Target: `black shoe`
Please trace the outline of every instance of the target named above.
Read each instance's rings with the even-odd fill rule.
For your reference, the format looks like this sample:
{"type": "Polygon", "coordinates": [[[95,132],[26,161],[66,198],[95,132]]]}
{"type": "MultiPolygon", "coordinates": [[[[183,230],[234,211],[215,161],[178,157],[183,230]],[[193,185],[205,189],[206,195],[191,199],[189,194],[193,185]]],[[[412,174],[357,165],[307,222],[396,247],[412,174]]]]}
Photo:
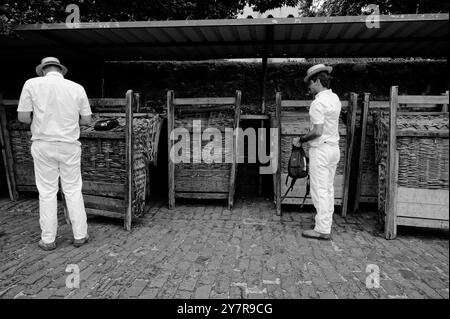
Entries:
{"type": "Polygon", "coordinates": [[[314,230],[306,230],[302,232],[302,236],[307,238],[311,238],[323,240],[331,240],[331,236],[330,234],[326,234],[320,233],[314,230]]]}
{"type": "Polygon", "coordinates": [[[89,235],[86,235],[86,237],[81,239],[74,239],[73,241],[73,245],[76,247],[80,247],[87,243],[88,243],[89,239],[89,235]]]}
{"type": "Polygon", "coordinates": [[[44,243],[41,239],[38,244],[38,245],[42,250],[49,251],[54,250],[56,247],[56,243],[54,242],[46,244],[47,243],[44,243]]]}

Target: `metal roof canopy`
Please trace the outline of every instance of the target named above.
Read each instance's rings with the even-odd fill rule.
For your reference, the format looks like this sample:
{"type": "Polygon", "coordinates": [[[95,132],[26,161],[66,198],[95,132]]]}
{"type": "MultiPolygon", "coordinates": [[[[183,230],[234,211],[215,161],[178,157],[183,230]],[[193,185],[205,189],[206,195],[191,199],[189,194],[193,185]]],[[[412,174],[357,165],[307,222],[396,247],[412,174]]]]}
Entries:
{"type": "Polygon", "coordinates": [[[0,38],[1,51],[0,56],[7,61],[22,60],[35,60],[48,55],[57,56],[63,60],[76,60],[84,58],[103,60],[200,60],[230,58],[281,57],[445,57],[448,53],[449,14],[410,14],[406,15],[379,15],[379,28],[368,28],[366,22],[367,16],[353,16],[249,19],[190,20],[158,21],[82,23],[69,25],[64,23],[20,25],[15,29],[23,39],[0,38]]]}

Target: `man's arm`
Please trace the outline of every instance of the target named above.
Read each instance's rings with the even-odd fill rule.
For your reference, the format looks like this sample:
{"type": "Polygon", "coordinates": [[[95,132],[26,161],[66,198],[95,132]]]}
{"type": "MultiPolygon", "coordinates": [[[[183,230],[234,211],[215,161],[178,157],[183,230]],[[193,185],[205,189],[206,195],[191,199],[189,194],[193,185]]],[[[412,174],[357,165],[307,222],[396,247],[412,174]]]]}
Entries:
{"type": "Polygon", "coordinates": [[[313,128],[306,134],[300,137],[300,142],[303,143],[313,140],[320,137],[323,133],[323,128],[324,124],[313,124],[313,128]]]}
{"type": "Polygon", "coordinates": [[[81,115],[80,116],[79,125],[82,126],[87,126],[91,124],[92,120],[91,115],[85,115],[87,116],[81,115]]]}
{"type": "Polygon", "coordinates": [[[79,125],[82,126],[86,126],[91,124],[92,120],[91,116],[92,114],[87,95],[84,89],[84,88],[81,87],[79,101],[79,105],[80,109],[79,110],[80,114],[80,118],[79,125]]]}
{"type": "Polygon", "coordinates": [[[23,123],[27,124],[31,124],[32,120],[31,117],[31,112],[22,112],[18,111],[18,120],[23,123]]]}
{"type": "Polygon", "coordinates": [[[24,85],[20,96],[17,110],[18,114],[18,120],[23,123],[30,124],[32,120],[31,117],[31,113],[33,110],[33,106],[31,94],[29,86],[29,82],[27,81],[24,85]]]}
{"type": "Polygon", "coordinates": [[[323,106],[320,102],[316,101],[312,101],[310,109],[309,112],[310,120],[313,126],[311,130],[306,134],[300,137],[300,142],[303,143],[313,140],[321,136],[322,136],[323,132],[324,120],[324,115],[323,106]]]}

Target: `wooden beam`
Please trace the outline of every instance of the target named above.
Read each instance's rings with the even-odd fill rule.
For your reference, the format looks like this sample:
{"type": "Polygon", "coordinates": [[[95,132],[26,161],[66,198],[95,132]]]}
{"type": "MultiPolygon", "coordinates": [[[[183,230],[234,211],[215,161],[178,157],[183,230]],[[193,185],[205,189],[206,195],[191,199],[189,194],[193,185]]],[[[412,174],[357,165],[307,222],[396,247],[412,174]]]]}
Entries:
{"type": "Polygon", "coordinates": [[[130,230],[131,226],[133,211],[133,169],[134,165],[133,156],[133,146],[134,142],[133,135],[133,112],[132,108],[133,102],[133,91],[129,89],[126,93],[126,98],[127,102],[126,107],[126,133],[125,137],[126,141],[126,185],[125,208],[125,212],[124,227],[126,230],[130,230]]]}
{"type": "Polygon", "coordinates": [[[240,116],[241,121],[244,120],[268,120],[271,118],[267,115],[263,114],[244,114],[240,116]]]}
{"type": "Polygon", "coordinates": [[[276,92],[276,116],[277,138],[278,142],[276,158],[277,158],[277,167],[275,175],[274,173],[275,183],[275,193],[276,215],[281,217],[281,157],[282,159],[281,152],[281,115],[282,99],[281,92],[276,92]]]}
{"type": "MultiPolygon", "coordinates": [[[[448,112],[448,107],[449,103],[448,102],[444,104],[443,104],[442,108],[442,112],[448,112]]],[[[449,91],[447,90],[443,95],[447,97],[447,101],[449,98],[449,91]]]]}
{"type": "Polygon", "coordinates": [[[363,163],[365,152],[365,145],[367,130],[367,126],[368,114],[370,102],[370,93],[364,93],[364,100],[363,105],[360,116],[360,129],[359,133],[360,139],[358,159],[358,164],[356,168],[357,173],[356,174],[355,196],[354,200],[353,211],[355,213],[359,211],[359,207],[361,191],[361,187],[363,174],[363,163]]]}
{"type": "Polygon", "coordinates": [[[346,217],[348,208],[350,192],[351,174],[352,168],[351,170],[352,159],[354,144],[355,131],[356,127],[356,117],[357,103],[358,95],[352,92],[350,95],[349,107],[347,115],[347,124],[346,145],[344,170],[343,199],[342,197],[341,213],[342,217],[346,217]]]}
{"type": "Polygon", "coordinates": [[[396,236],[396,196],[397,192],[398,164],[398,156],[396,146],[396,135],[397,131],[396,128],[398,101],[398,87],[394,85],[391,89],[391,93],[389,113],[389,132],[388,139],[387,162],[386,187],[385,216],[385,235],[386,239],[394,239],[396,236]]]}
{"type": "Polygon", "coordinates": [[[233,127],[234,131],[233,138],[233,158],[232,156],[233,161],[231,167],[229,187],[228,209],[230,210],[233,208],[236,183],[238,164],[238,145],[239,137],[237,128],[240,126],[241,91],[237,89],[235,99],[235,114],[233,127]]]}
{"type": "Polygon", "coordinates": [[[2,153],[5,169],[5,173],[7,177],[8,191],[9,191],[10,199],[14,201],[18,199],[18,193],[16,188],[16,184],[14,172],[13,158],[10,139],[9,132],[7,128],[7,120],[6,111],[2,101],[2,96],[0,92],[0,130],[2,131],[1,138],[2,144],[1,142],[2,153]]]}
{"type": "Polygon", "coordinates": [[[177,106],[181,106],[186,105],[184,106],[197,105],[231,105],[235,104],[235,97],[206,97],[202,98],[174,98],[173,101],[173,105],[177,106]]]}
{"type": "Polygon", "coordinates": [[[405,96],[400,95],[399,97],[398,95],[398,104],[439,104],[437,105],[444,104],[448,104],[449,100],[448,96],[442,96],[420,95],[403,95],[405,96]]]}
{"type": "Polygon", "coordinates": [[[174,93],[171,89],[167,93],[167,134],[168,142],[168,203],[169,209],[175,208],[175,187],[174,185],[175,181],[174,177],[175,171],[175,166],[173,161],[171,157],[171,151],[173,146],[173,142],[171,138],[171,134],[174,129],[174,93]]]}

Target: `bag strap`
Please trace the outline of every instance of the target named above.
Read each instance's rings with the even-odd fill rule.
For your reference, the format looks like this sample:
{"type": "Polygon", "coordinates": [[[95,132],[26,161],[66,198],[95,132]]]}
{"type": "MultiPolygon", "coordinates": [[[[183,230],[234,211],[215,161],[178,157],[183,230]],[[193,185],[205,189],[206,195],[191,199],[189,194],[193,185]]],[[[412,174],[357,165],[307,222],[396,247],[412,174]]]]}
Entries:
{"type": "MultiPolygon", "coordinates": [[[[280,200],[282,202],[290,191],[292,190],[297,179],[298,178],[292,178],[291,184],[290,185],[288,189],[287,189],[285,193],[280,200]]],[[[287,184],[288,176],[287,175],[286,182],[286,186],[287,184]]]]}
{"type": "Polygon", "coordinates": [[[306,191],[304,196],[303,201],[300,207],[300,210],[302,210],[305,203],[306,199],[310,192],[310,177],[308,173],[306,183],[306,191]]]}

